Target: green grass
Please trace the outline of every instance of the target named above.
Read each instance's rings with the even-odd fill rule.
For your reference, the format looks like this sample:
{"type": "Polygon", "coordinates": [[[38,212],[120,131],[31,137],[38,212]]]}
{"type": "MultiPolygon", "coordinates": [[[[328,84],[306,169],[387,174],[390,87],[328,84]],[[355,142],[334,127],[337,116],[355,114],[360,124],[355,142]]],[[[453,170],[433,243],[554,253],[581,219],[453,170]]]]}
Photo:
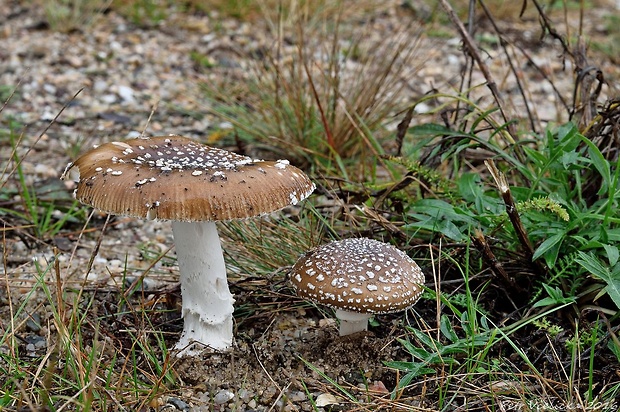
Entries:
{"type": "Polygon", "coordinates": [[[119,405],[127,405],[133,408],[147,404],[168,386],[175,386],[176,380],[163,336],[150,321],[149,309],[136,307],[135,300],[124,299],[123,289],[117,292],[118,301],[105,303],[109,307],[117,307],[117,312],[103,313],[99,307],[104,301],[95,293],[65,286],[60,271],[60,266],[56,260],[46,264],[35,261],[36,282],[26,296],[19,296],[9,287],[7,297],[13,308],[11,319],[0,328],[0,347],[9,347],[9,351],[2,354],[0,363],[3,376],[11,377],[0,386],[0,398],[3,406],[32,405],[32,410],[36,409],[35,405],[45,406],[51,410],[60,410],[67,408],[84,411],[113,409],[119,405]],[[25,307],[29,299],[41,299],[39,295],[43,297],[37,311],[50,307],[49,319],[42,326],[48,328],[46,354],[29,355],[20,339],[24,323],[29,317],[25,307]],[[120,329],[111,335],[111,327],[114,322],[127,325],[127,330],[120,329]],[[123,341],[130,345],[124,346],[123,341]]]}
{"type": "MultiPolygon", "coordinates": [[[[43,184],[33,185],[23,168],[23,163],[29,151],[20,147],[22,140],[13,130],[7,130],[11,149],[5,149],[11,153],[6,163],[0,166],[3,170],[0,175],[0,216],[16,225],[30,230],[35,238],[45,240],[53,237],[69,224],[83,222],[85,218],[85,211],[71,196],[62,183],[55,180],[43,184]],[[16,184],[10,185],[10,180],[16,184]]],[[[11,127],[17,126],[10,122],[11,127]]]]}

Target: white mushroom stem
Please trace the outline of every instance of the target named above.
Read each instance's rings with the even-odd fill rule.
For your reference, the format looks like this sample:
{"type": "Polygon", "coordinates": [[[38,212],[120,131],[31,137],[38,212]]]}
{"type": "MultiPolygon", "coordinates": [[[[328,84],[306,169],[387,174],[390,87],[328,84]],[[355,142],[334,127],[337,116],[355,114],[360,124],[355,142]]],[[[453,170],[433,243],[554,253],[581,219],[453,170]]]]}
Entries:
{"type": "Polygon", "coordinates": [[[372,315],[369,313],[363,313],[347,311],[342,309],[336,309],[336,316],[340,322],[339,333],[340,337],[362,331],[366,331],[368,328],[368,320],[372,315]]]}
{"type": "Polygon", "coordinates": [[[195,355],[206,347],[218,350],[224,350],[232,347],[233,331],[233,308],[234,300],[228,286],[224,259],[216,226],[214,222],[182,222],[174,221],[172,225],[180,274],[182,298],[182,315],[184,319],[184,330],[175,348],[181,350],[178,356],[189,355],[195,355]]]}

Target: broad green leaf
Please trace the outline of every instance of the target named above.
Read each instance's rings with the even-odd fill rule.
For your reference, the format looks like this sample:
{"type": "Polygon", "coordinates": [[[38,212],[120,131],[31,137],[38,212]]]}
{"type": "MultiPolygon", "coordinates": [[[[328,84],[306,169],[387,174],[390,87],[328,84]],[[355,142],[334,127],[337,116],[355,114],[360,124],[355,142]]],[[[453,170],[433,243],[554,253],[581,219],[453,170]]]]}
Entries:
{"type": "Polygon", "coordinates": [[[605,194],[611,186],[611,175],[610,166],[608,162],[603,155],[597,146],[591,141],[585,137],[581,136],[582,139],[587,146],[591,161],[603,179],[601,186],[597,194],[605,194]]]}
{"type": "Polygon", "coordinates": [[[620,346],[615,343],[613,339],[609,339],[608,345],[607,346],[616,357],[620,363],[620,346]]]}
{"type": "Polygon", "coordinates": [[[550,305],[558,305],[573,302],[575,298],[569,297],[564,297],[563,293],[561,289],[557,287],[554,288],[544,283],[542,285],[549,297],[542,299],[534,304],[533,307],[540,307],[550,305]]]}
{"type": "Polygon", "coordinates": [[[451,129],[439,124],[429,123],[418,125],[409,128],[408,132],[415,136],[428,136],[451,135],[456,133],[451,129]]]}
{"type": "Polygon", "coordinates": [[[590,254],[579,251],[579,257],[575,261],[592,274],[605,282],[606,286],[604,289],[609,295],[618,308],[620,308],[620,271],[612,272],[606,267],[602,265],[599,259],[590,254]]]}
{"type": "Polygon", "coordinates": [[[463,199],[469,202],[475,202],[475,200],[483,195],[482,190],[480,184],[480,175],[473,173],[463,173],[459,178],[457,182],[458,186],[459,192],[463,199]]]}
{"type": "Polygon", "coordinates": [[[444,315],[442,315],[440,321],[440,329],[443,335],[449,340],[454,343],[458,340],[458,337],[454,331],[450,323],[448,316],[444,315]]]}
{"type": "Polygon", "coordinates": [[[546,264],[550,267],[554,267],[558,256],[559,250],[561,243],[565,236],[565,232],[561,232],[555,234],[543,241],[535,251],[532,260],[536,260],[544,255],[546,264]]]}
{"type": "MultiPolygon", "coordinates": [[[[407,328],[410,332],[414,334],[416,338],[417,339],[424,345],[428,348],[432,350],[435,350],[437,346],[437,343],[430,337],[417,329],[413,328],[407,328]]],[[[403,340],[401,343],[407,342],[410,345],[405,348],[410,351],[410,347],[413,348],[413,345],[408,341],[403,340]]]]}
{"type": "Polygon", "coordinates": [[[618,247],[617,247],[613,245],[606,244],[602,246],[605,249],[610,266],[615,266],[619,259],[620,255],[618,247]]]}

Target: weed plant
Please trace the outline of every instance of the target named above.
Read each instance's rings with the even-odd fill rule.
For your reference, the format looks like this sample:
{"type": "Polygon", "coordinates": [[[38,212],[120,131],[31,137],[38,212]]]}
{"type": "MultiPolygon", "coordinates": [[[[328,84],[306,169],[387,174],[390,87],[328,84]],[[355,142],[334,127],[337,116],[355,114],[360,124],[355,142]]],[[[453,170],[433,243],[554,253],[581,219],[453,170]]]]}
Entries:
{"type": "MultiPolygon", "coordinates": [[[[619,388],[617,381],[603,372],[605,363],[618,363],[617,315],[620,308],[620,281],[618,259],[618,185],[619,169],[617,152],[610,148],[618,142],[618,135],[609,124],[617,115],[617,102],[611,99],[592,112],[592,101],[577,97],[568,113],[574,121],[557,126],[550,125],[542,133],[520,137],[502,93],[488,85],[496,107],[486,108],[470,98],[471,89],[451,99],[442,94],[427,97],[443,101],[436,112],[444,114],[444,123],[423,124],[410,127],[404,138],[403,156],[389,159],[404,167],[403,174],[378,198],[381,209],[399,217],[397,238],[443,247],[443,253],[448,257],[442,266],[446,279],[465,279],[467,318],[451,300],[459,293],[434,290],[439,307],[449,315],[437,314],[437,338],[430,336],[431,327],[409,328],[410,336],[402,345],[412,356],[412,362],[388,362],[391,366],[406,373],[399,386],[406,387],[418,375],[435,373],[448,378],[461,374],[493,386],[499,379],[494,371],[478,379],[475,374],[480,364],[487,364],[489,354],[506,352],[506,341],[520,359],[518,370],[527,371],[544,387],[550,384],[532,357],[532,352],[552,355],[560,377],[566,381],[565,389],[554,388],[555,394],[530,393],[516,398],[496,396],[497,401],[529,405],[535,398],[549,405],[579,405],[586,410],[601,400],[602,410],[612,410],[619,388]],[[536,323],[542,314],[556,318],[578,316],[580,320],[567,324],[561,321],[555,324],[555,340],[549,342],[546,348],[525,350],[528,340],[521,332],[538,333],[536,323]],[[472,307],[484,327],[472,330],[472,307]],[[455,356],[464,352],[466,361],[455,363],[455,356]],[[459,328],[467,338],[462,341],[454,331],[459,328]],[[443,178],[432,172],[438,169],[446,171],[443,178]],[[573,368],[568,373],[563,367],[567,362],[573,368]],[[489,326],[493,322],[504,327],[489,326]]],[[[446,383],[436,391],[441,406],[446,407],[445,399],[455,400],[463,387],[446,383]]],[[[601,88],[585,76],[576,76],[575,89],[588,89],[589,98],[600,96],[601,88]]],[[[471,57],[472,67],[486,70],[467,31],[461,33],[471,57]]],[[[585,55],[563,43],[579,68],[583,67],[585,55]]],[[[552,27],[550,18],[539,8],[547,30],[552,27]]],[[[455,17],[449,3],[442,2],[448,14],[455,17]]],[[[492,17],[484,2],[480,2],[488,19],[492,17]]],[[[484,74],[488,82],[494,81],[488,72],[484,74]]]]}

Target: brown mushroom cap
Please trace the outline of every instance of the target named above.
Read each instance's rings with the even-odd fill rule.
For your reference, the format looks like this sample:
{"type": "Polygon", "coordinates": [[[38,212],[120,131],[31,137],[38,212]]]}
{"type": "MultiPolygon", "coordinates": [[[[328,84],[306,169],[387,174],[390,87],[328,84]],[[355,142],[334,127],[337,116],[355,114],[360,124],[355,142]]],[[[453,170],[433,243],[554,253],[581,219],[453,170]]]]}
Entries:
{"type": "Polygon", "coordinates": [[[314,189],[314,185],[305,174],[285,161],[255,161],[248,157],[201,144],[185,137],[171,135],[111,142],[101,145],[82,156],[67,168],[77,167],[80,176],[75,195],[78,200],[108,213],[153,219],[188,221],[214,221],[245,218],[272,212],[305,199],[314,189]]]}
{"type": "Polygon", "coordinates": [[[386,243],[364,238],[355,238],[333,242],[315,249],[303,255],[292,268],[291,280],[297,290],[297,295],[334,308],[363,313],[388,313],[402,310],[414,304],[422,293],[421,286],[424,282],[424,276],[418,265],[402,251],[386,243]]]}

